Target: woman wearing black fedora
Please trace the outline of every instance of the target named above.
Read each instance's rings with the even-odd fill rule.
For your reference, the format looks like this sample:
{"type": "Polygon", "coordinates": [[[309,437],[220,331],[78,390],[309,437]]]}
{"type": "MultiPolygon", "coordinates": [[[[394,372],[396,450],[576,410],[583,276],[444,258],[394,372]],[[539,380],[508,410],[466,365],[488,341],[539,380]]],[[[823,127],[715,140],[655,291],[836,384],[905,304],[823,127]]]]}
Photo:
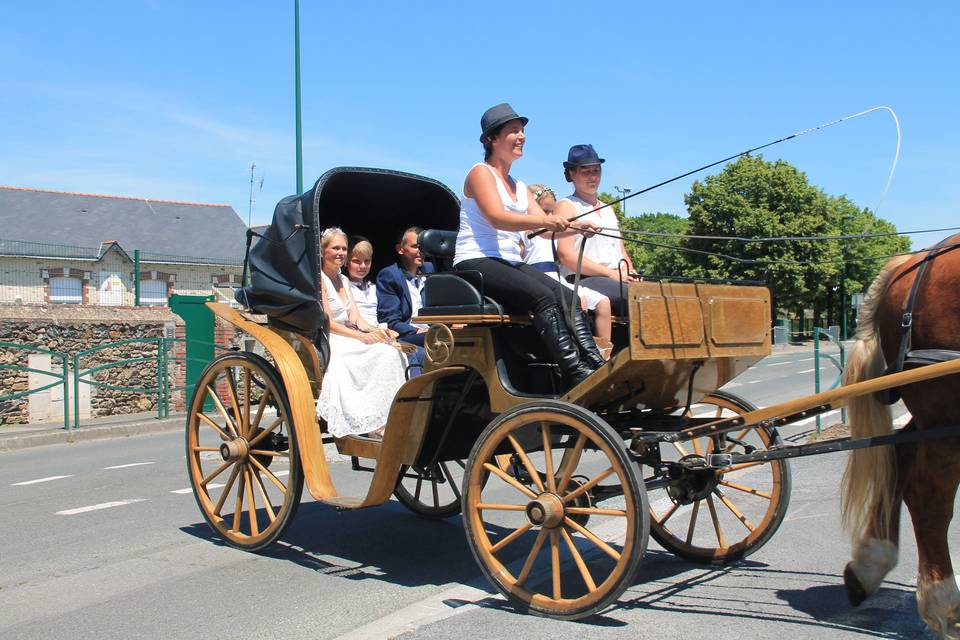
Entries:
{"type": "MultiPolygon", "coordinates": [[[[626,302],[621,295],[621,280],[625,294],[626,283],[640,280],[622,239],[599,234],[587,240],[579,236],[562,237],[558,242],[558,256],[567,273],[575,272],[579,260],[583,286],[603,294],[610,299],[613,313],[618,316],[626,314],[626,302]],[[586,242],[581,261],[579,255],[582,242],[586,242]],[[620,264],[625,260],[625,267],[620,264]]],[[[616,236],[620,235],[617,217],[612,207],[604,207],[598,196],[602,172],[601,166],[604,161],[590,144],[581,144],[570,147],[567,160],[563,163],[565,180],[573,184],[575,193],[559,200],[554,214],[567,218],[583,215],[577,219],[588,221],[616,236]]]]}
{"type": "MultiPolygon", "coordinates": [[[[465,179],[454,263],[456,269],[478,271],[483,275],[485,293],[500,302],[510,313],[533,313],[535,327],[545,347],[559,365],[568,385],[575,386],[604,363],[587,325],[571,335],[560,307],[564,303],[580,307],[571,292],[534,267],[523,263],[523,231],[543,229],[553,232],[562,232],[568,229],[589,233],[598,230],[594,223],[571,222],[559,216],[547,216],[533,199],[529,198],[526,184],[509,176],[512,163],[523,156],[527,118],[519,116],[509,104],[503,103],[486,110],[481,119],[481,140],[484,150],[484,161],[473,166],[465,179]]],[[[577,323],[582,322],[582,314],[577,313],[577,323]]]]}

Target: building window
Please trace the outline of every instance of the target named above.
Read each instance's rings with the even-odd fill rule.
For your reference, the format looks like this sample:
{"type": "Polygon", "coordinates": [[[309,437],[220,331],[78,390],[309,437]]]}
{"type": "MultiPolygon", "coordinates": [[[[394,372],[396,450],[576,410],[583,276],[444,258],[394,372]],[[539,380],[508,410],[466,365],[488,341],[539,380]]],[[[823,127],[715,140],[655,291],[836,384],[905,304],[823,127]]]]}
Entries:
{"type": "Polygon", "coordinates": [[[51,277],[49,280],[50,303],[59,304],[83,304],[83,282],[80,278],[66,277],[51,277]]]}
{"type": "Polygon", "coordinates": [[[140,281],[140,300],[139,304],[142,306],[166,306],[168,301],[168,282],[164,280],[149,279],[140,281]]]}

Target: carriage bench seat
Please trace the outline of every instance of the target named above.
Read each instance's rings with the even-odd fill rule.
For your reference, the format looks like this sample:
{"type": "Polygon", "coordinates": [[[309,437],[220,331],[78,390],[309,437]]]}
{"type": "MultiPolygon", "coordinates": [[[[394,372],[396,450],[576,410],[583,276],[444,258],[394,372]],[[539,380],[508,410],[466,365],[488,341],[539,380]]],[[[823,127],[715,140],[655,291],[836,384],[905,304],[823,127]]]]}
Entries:
{"type": "Polygon", "coordinates": [[[495,324],[529,322],[529,318],[510,318],[499,303],[484,295],[482,273],[474,271],[452,271],[450,264],[454,256],[457,231],[430,229],[419,233],[418,242],[422,254],[432,259],[438,271],[427,276],[422,295],[422,305],[413,321],[427,323],[464,323],[495,324]]]}

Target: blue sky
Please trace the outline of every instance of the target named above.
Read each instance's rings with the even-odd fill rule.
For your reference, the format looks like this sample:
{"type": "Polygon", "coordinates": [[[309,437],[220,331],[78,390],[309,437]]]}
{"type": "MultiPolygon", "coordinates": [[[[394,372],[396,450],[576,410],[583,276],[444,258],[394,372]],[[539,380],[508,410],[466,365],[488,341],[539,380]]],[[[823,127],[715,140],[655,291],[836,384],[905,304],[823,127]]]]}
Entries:
{"type": "MultiPolygon", "coordinates": [[[[878,211],[902,230],[960,225],[960,126],[957,121],[960,6],[956,3],[795,3],[483,2],[389,2],[301,0],[304,178],[307,185],[335,165],[381,166],[429,175],[459,191],[467,169],[481,158],[478,118],[486,107],[507,100],[530,119],[525,157],[514,165],[514,176],[564,191],[561,163],[570,144],[591,142],[607,160],[602,188],[612,192],[615,185],[638,189],[747,148],[878,104],[889,104],[900,116],[903,132],[901,161],[887,196],[880,201],[897,140],[892,119],[882,111],[765,151],[766,159],[783,158],[805,171],[812,183],[878,211]]],[[[253,206],[253,223],[268,223],[276,200],[295,191],[293,48],[293,2],[105,0],[94,3],[60,2],[8,3],[0,29],[0,185],[230,204],[246,219],[251,162],[264,185],[253,206]]],[[[628,201],[628,211],[685,214],[683,199],[693,177],[628,201]]],[[[936,240],[936,235],[914,238],[921,245],[936,240]]]]}

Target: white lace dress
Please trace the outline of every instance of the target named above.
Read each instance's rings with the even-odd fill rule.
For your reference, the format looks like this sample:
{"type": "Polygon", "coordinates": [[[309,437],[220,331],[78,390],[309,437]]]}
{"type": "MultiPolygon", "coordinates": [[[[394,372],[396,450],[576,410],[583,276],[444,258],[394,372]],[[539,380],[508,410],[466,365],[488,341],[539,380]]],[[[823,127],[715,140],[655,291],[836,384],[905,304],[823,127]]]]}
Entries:
{"type": "MultiPolygon", "coordinates": [[[[331,355],[328,367],[323,377],[317,405],[317,416],[327,422],[329,432],[337,437],[370,433],[386,424],[390,407],[397,391],[405,381],[406,356],[397,349],[387,344],[366,344],[359,340],[331,333],[329,337],[331,355]]],[[[321,273],[325,285],[332,322],[345,323],[348,319],[348,308],[337,293],[332,282],[325,274],[321,273]]],[[[349,292],[350,284],[346,277],[340,275],[343,285],[349,292]]]]}

